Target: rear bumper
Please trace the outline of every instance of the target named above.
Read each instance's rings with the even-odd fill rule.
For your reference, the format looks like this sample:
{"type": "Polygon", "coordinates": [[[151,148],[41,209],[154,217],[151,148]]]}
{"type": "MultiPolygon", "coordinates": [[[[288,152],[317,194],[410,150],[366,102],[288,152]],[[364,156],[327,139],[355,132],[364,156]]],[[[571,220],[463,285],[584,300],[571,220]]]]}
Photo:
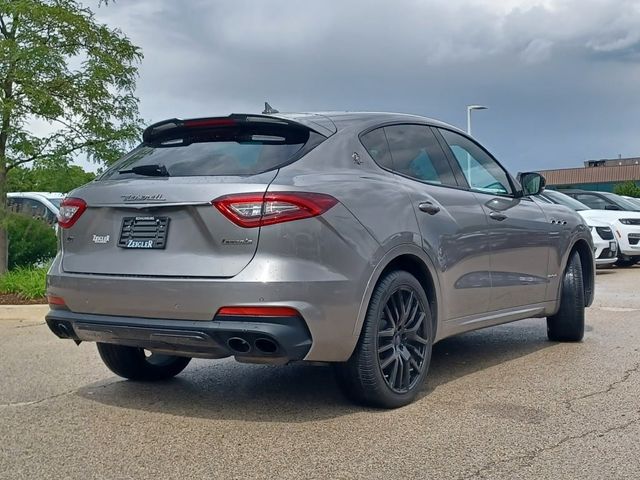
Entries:
{"type": "MultiPolygon", "coordinates": [[[[300,312],[313,343],[303,360],[337,362],[348,360],[357,342],[359,333],[356,329],[362,300],[370,273],[366,263],[360,266],[355,277],[349,278],[318,264],[292,259],[267,261],[255,259],[246,269],[234,278],[227,279],[127,277],[68,273],[61,271],[58,257],[49,271],[47,291],[49,295],[61,297],[76,320],[95,318],[109,319],[136,318],[164,326],[166,322],[203,328],[215,326],[218,309],[227,306],[287,306],[300,312]]],[[[61,315],[57,309],[52,315],[61,315]]]]}
{"type": "MultiPolygon", "coordinates": [[[[161,327],[175,320],[177,326],[193,324],[198,330],[216,327],[217,313],[221,308],[255,306],[292,308],[300,313],[312,342],[304,361],[340,362],[349,359],[358,340],[359,330],[365,311],[363,299],[376,264],[383,252],[380,246],[344,206],[339,204],[321,216],[261,228],[258,247],[252,260],[238,273],[231,277],[173,276],[156,276],[125,274],[92,274],[89,261],[88,273],[71,273],[62,269],[62,253],[55,258],[47,277],[47,294],[62,298],[69,311],[79,315],[77,319],[98,317],[137,318],[161,327]]],[[[135,256],[126,272],[148,272],[147,263],[153,260],[142,251],[135,256]]],[[[194,253],[185,248],[184,257],[193,258],[194,253]]],[[[180,255],[172,253],[172,261],[179,261],[180,255]]],[[[239,246],[229,245],[230,252],[239,246]]],[[[180,231],[173,232],[180,237],[180,231]]]]}
{"type": "Polygon", "coordinates": [[[237,360],[255,363],[284,363],[305,358],[312,344],[310,334],[302,317],[224,317],[216,316],[213,320],[205,322],[201,321],[170,320],[102,315],[81,314],[58,309],[49,312],[46,316],[46,321],[49,327],[58,337],[72,339],[78,341],[91,341],[139,347],[159,352],[191,357],[216,358],[235,356],[237,360]]]}

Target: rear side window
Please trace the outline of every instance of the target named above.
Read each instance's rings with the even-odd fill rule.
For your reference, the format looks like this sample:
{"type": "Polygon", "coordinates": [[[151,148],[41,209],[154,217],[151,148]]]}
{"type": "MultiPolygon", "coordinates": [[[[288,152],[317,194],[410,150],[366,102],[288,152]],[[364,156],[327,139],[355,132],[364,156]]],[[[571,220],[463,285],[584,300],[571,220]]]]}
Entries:
{"type": "Polygon", "coordinates": [[[393,162],[393,170],[403,175],[425,182],[453,186],[457,185],[452,169],[444,154],[436,137],[428,127],[421,125],[392,125],[384,128],[389,145],[393,162]]]}
{"type": "Polygon", "coordinates": [[[383,128],[378,128],[367,133],[361,136],[361,141],[367,151],[377,164],[382,167],[392,170],[393,168],[390,151],[383,128]]]}
{"type": "Polygon", "coordinates": [[[103,174],[100,180],[132,177],[141,178],[135,173],[120,173],[140,167],[157,165],[166,169],[166,176],[180,177],[195,176],[242,176],[258,174],[278,168],[298,158],[326,138],[305,128],[282,124],[238,123],[237,125],[212,128],[173,128],[152,141],[146,141],[128,154],[103,174]]]}

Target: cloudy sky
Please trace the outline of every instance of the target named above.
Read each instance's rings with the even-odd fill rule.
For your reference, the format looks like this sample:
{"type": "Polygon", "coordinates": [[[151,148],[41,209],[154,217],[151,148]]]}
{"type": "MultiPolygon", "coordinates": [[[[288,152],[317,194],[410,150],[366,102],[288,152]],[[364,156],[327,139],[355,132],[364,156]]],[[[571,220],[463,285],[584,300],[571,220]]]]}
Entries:
{"type": "Polygon", "coordinates": [[[138,87],[142,115],[149,123],[171,117],[185,117],[260,111],[265,100],[282,111],[365,110],[409,112],[434,117],[463,128],[466,123],[466,104],[477,103],[489,106],[489,110],[474,113],[473,134],[513,171],[580,165],[584,159],[640,155],[640,0],[325,0],[321,1],[285,0],[121,0],[95,10],[100,20],[125,32],[144,52],[138,87]]]}

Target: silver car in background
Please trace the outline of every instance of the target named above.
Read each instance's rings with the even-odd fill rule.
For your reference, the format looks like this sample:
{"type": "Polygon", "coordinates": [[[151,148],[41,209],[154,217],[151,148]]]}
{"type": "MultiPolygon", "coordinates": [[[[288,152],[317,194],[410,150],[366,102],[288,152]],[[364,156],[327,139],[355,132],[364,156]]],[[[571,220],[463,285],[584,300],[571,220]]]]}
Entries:
{"type": "Polygon", "coordinates": [[[592,302],[594,290],[594,257],[590,230],[579,215],[563,206],[537,203],[530,198],[544,189],[544,179],[535,173],[522,174],[517,181],[477,142],[453,126],[418,116],[380,113],[328,113],[275,115],[235,114],[231,116],[159,122],[145,130],[142,143],[93,182],[70,193],[60,210],[60,251],[48,274],[49,328],[61,338],[97,342],[101,358],[114,373],[133,380],[160,380],[180,373],[192,357],[217,358],[232,356],[241,362],[278,363],[297,361],[333,363],[344,391],[359,403],[390,408],[405,405],[415,398],[426,378],[433,343],[455,334],[530,317],[547,317],[548,338],[555,341],[580,341],[584,333],[584,309],[592,302]]]}

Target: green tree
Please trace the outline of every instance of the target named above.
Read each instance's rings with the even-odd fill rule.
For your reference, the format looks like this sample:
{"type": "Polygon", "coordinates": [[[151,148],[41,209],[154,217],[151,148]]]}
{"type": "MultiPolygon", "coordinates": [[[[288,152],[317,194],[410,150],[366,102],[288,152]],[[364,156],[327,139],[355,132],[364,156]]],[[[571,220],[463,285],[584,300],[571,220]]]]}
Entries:
{"type": "Polygon", "coordinates": [[[7,192],[32,191],[58,192],[67,193],[76,188],[91,181],[95,178],[95,174],[90,172],[86,172],[83,168],[77,165],[40,165],[33,168],[26,168],[22,166],[18,166],[10,170],[7,175],[7,192]]]}
{"type": "Polygon", "coordinates": [[[84,152],[92,161],[110,164],[139,136],[141,125],[138,109],[138,100],[134,94],[138,64],[142,58],[141,51],[120,31],[98,23],[91,11],[76,0],[0,0],[0,273],[6,269],[7,261],[6,211],[7,173],[23,164],[66,166],[75,153],[84,152]],[[49,125],[44,135],[30,127],[35,123],[49,125]]]}
{"type": "Polygon", "coordinates": [[[628,181],[623,183],[617,184],[614,188],[614,193],[625,196],[636,197],[640,197],[640,187],[636,185],[636,183],[632,181],[628,181]]]}

